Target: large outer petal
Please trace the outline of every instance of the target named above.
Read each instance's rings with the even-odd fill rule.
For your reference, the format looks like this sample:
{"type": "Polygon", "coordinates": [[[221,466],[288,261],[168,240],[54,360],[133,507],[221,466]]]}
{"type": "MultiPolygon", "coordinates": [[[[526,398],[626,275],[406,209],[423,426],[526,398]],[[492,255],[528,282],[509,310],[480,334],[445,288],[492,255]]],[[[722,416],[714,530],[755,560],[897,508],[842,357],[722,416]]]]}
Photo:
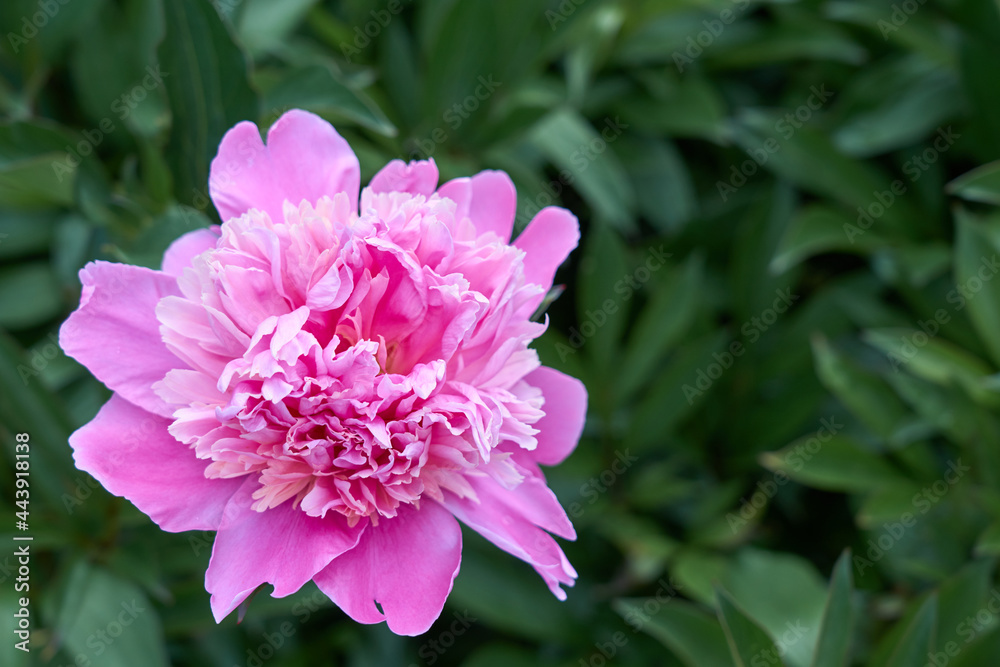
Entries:
{"type": "Polygon", "coordinates": [[[516,190],[509,176],[503,171],[485,170],[470,178],[458,178],[443,184],[438,191],[439,195],[453,200],[457,203],[456,218],[469,217],[479,234],[492,232],[498,235],[505,244],[510,241],[516,211],[517,199],[516,190]]]}
{"type": "Polygon", "coordinates": [[[526,281],[542,286],[544,291],[529,303],[532,309],[539,305],[551,287],[557,269],[577,246],[580,236],[579,225],[575,216],[566,209],[551,206],[543,209],[535,216],[512,245],[525,251],[524,268],[526,281]]]}
{"type": "Polygon", "coordinates": [[[439,177],[439,173],[433,158],[423,161],[413,161],[408,164],[398,159],[390,161],[371,180],[369,187],[375,193],[391,192],[402,192],[430,196],[437,188],[439,177]]]}
{"type": "Polygon", "coordinates": [[[515,489],[506,489],[491,477],[466,477],[479,499],[461,498],[450,492],[445,493],[444,505],[460,520],[497,546],[532,565],[541,576],[555,596],[562,601],[567,594],[560,588],[560,584],[572,586],[577,575],[557,543],[545,530],[549,530],[570,537],[576,537],[568,519],[550,491],[546,494],[538,486],[545,486],[540,477],[530,475],[515,489]]]}
{"type": "Polygon", "coordinates": [[[284,597],[296,592],[334,559],[356,546],[367,526],[367,521],[362,521],[352,528],[348,526],[346,518],[339,514],[331,514],[324,518],[311,517],[288,502],[260,513],[252,509],[252,494],[260,485],[255,475],[245,479],[226,507],[213,547],[213,551],[206,577],[206,588],[211,594],[211,605],[216,621],[220,622],[262,584],[269,583],[274,586],[273,597],[284,597]]]}
{"type": "Polygon", "coordinates": [[[243,480],[207,479],[204,473],[207,462],[196,458],[194,451],[171,436],[167,430],[170,420],[148,413],[115,394],[102,408],[93,420],[75,432],[69,440],[77,467],[89,473],[111,493],[125,497],[166,531],[215,530],[219,527],[224,508],[243,480]]]}
{"type": "Polygon", "coordinates": [[[226,133],[212,162],[209,183],[210,193],[223,221],[254,208],[266,211],[274,222],[283,221],[283,202],[287,200],[297,207],[303,199],[315,204],[323,195],[331,197],[340,192],[347,193],[352,209],[357,209],[360,180],[360,170],[357,158],[348,144],[329,123],[314,114],[296,109],[283,114],[269,129],[267,146],[262,142],[256,125],[246,121],[239,123],[226,133]]]}
{"type": "Polygon", "coordinates": [[[315,582],[337,605],[358,622],[375,623],[387,620],[389,628],[397,634],[416,635],[424,633],[439,616],[459,569],[461,558],[461,529],[448,511],[435,502],[427,499],[418,510],[411,506],[401,507],[398,516],[392,519],[382,519],[377,526],[370,526],[357,547],[338,558],[314,578],[315,582]],[[374,601],[379,603],[385,614],[379,612],[374,601]]]}
{"type": "Polygon", "coordinates": [[[539,432],[536,436],[538,444],[534,450],[526,453],[539,463],[546,465],[556,465],[562,462],[576,447],[582,434],[586,416],[588,399],[586,389],[581,381],[551,368],[542,366],[523,377],[527,383],[542,390],[545,401],[542,409],[546,415],[533,425],[539,432]]]}
{"type": "Polygon", "coordinates": [[[65,321],[60,330],[60,344],[65,352],[85,366],[108,387],[129,401],[146,410],[165,417],[172,415],[173,410],[153,391],[153,385],[164,378],[167,372],[176,368],[187,368],[186,364],[169,352],[162,339],[155,310],[160,299],[180,293],[175,278],[164,273],[141,267],[97,261],[89,264],[79,273],[83,287],[80,307],[65,321]]]}

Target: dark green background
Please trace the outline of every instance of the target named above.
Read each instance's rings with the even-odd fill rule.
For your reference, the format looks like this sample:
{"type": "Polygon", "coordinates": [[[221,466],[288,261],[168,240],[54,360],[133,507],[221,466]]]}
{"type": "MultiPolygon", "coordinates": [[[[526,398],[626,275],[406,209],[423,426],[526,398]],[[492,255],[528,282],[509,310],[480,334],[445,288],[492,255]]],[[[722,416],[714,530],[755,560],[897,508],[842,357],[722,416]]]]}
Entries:
{"type": "Polygon", "coordinates": [[[1000,552],[1000,271],[1000,84],[1000,7],[991,0],[771,2],[740,0],[459,0],[322,2],[311,0],[3,0],[0,6],[0,368],[0,665],[155,667],[166,665],[327,665],[629,665],[746,666],[824,667],[838,665],[995,667],[1000,659],[995,558],[1000,552]],[[206,194],[207,169],[224,130],[247,118],[267,127],[284,109],[307,108],[331,120],[360,155],[364,183],[391,158],[433,155],[445,179],[493,167],[508,171],[519,189],[518,230],[547,202],[569,207],[582,221],[583,243],[557,277],[567,288],[550,309],[551,325],[537,346],[544,361],[586,381],[591,412],[580,448],[548,480],[573,517],[580,539],[564,546],[581,577],[564,604],[553,599],[532,569],[467,531],[462,569],[441,619],[423,638],[404,638],[350,621],[311,586],[284,600],[257,595],[243,622],[213,623],[203,582],[212,535],[163,533],[127,502],[109,495],[73,467],[66,436],[93,416],[109,392],[54,345],[58,325],[79,301],[78,268],[94,257],[155,266],[165,246],[184,231],[218,221],[206,194]],[[31,434],[32,654],[13,650],[14,433],[31,434]],[[122,613],[132,622],[109,644],[100,637],[122,613]],[[656,253],[670,253],[666,265],[648,274],[643,266],[656,253]]]}

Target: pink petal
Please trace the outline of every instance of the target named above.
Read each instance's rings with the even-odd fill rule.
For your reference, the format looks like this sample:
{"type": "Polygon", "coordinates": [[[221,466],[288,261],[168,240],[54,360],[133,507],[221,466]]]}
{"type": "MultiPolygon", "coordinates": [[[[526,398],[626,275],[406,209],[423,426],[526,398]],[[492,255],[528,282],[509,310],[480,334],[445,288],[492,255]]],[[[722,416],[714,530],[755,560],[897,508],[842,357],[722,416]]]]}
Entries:
{"type": "Polygon", "coordinates": [[[457,203],[456,218],[468,217],[480,234],[491,232],[497,234],[506,244],[510,240],[516,211],[517,197],[515,188],[509,176],[503,171],[484,170],[472,178],[462,178],[454,179],[443,185],[438,191],[439,196],[450,198],[457,203]]]}
{"type": "Polygon", "coordinates": [[[417,510],[411,506],[401,506],[398,516],[392,519],[382,519],[377,526],[369,527],[358,546],[337,559],[314,578],[319,588],[356,621],[364,623],[377,623],[387,619],[389,627],[394,633],[413,636],[426,632],[442,611],[445,600],[450,592],[461,562],[461,532],[458,524],[448,511],[435,502],[427,500],[417,510]],[[384,614],[374,605],[377,600],[384,614]]]}
{"type": "Polygon", "coordinates": [[[359,162],[349,145],[328,122],[309,112],[296,109],[283,114],[269,129],[267,146],[262,142],[256,125],[246,121],[239,123],[226,133],[220,145],[218,154],[212,162],[209,183],[210,193],[223,221],[242,214],[253,208],[266,211],[274,222],[284,221],[283,203],[286,199],[296,206],[304,199],[314,204],[323,196],[331,197],[340,192],[347,193],[352,209],[357,207],[360,179],[359,162]]]}
{"type": "Polygon", "coordinates": [[[193,258],[210,249],[215,247],[219,239],[218,225],[211,228],[194,230],[183,235],[174,241],[165,252],[161,267],[163,272],[174,277],[180,277],[186,267],[190,266],[193,258]]]}
{"type": "Polygon", "coordinates": [[[281,598],[296,592],[334,559],[356,546],[368,524],[364,520],[350,528],[342,515],[332,513],[325,518],[311,517],[288,502],[260,513],[251,509],[252,495],[260,484],[255,476],[244,480],[226,507],[219,527],[206,577],[206,588],[211,594],[211,605],[216,622],[220,622],[262,584],[269,583],[274,586],[272,597],[281,598]]]}
{"type": "Polygon", "coordinates": [[[425,161],[413,161],[408,164],[398,159],[391,161],[376,174],[370,182],[369,187],[375,193],[391,192],[404,192],[429,196],[434,192],[438,184],[439,174],[435,161],[431,158],[425,161]]]}
{"type": "Polygon", "coordinates": [[[586,416],[588,399],[586,389],[581,381],[551,368],[542,366],[523,377],[527,383],[542,390],[545,401],[542,409],[546,415],[532,426],[540,431],[536,436],[538,443],[536,449],[527,453],[537,462],[546,465],[556,465],[560,463],[574,451],[582,434],[586,416]]]}
{"type": "Polygon", "coordinates": [[[173,411],[153,390],[153,385],[164,378],[168,371],[188,366],[168,351],[162,340],[155,309],[161,298],[179,294],[176,279],[164,273],[141,267],[97,261],[89,264],[79,273],[83,287],[80,306],[60,328],[60,344],[65,352],[85,366],[108,387],[139,407],[162,416],[170,416],[173,411]]]}
{"type": "Polygon", "coordinates": [[[580,237],[578,221],[574,215],[565,209],[551,206],[543,209],[536,215],[512,245],[525,251],[524,266],[526,281],[543,286],[544,292],[533,299],[530,304],[534,308],[544,299],[545,294],[550,289],[557,269],[577,245],[580,237]]]}
{"type": "MultiPolygon", "coordinates": [[[[541,497],[536,484],[524,489],[518,498],[518,487],[512,490],[505,489],[492,478],[466,476],[479,501],[468,498],[460,498],[450,492],[445,493],[444,505],[461,521],[500,548],[532,565],[541,576],[555,596],[561,600],[566,599],[566,594],[560,587],[561,583],[572,587],[577,574],[554,539],[541,528],[557,528],[572,535],[572,528],[561,509],[556,513],[547,499],[545,506],[531,507],[541,497]]],[[[527,477],[522,486],[533,478],[527,477]]]]}
{"type": "Polygon", "coordinates": [[[206,479],[204,472],[208,462],[196,458],[194,451],[171,436],[167,430],[171,420],[145,412],[115,393],[93,420],[75,432],[69,439],[76,466],[92,475],[111,493],[127,498],[165,531],[217,530],[226,504],[243,480],[206,479]]]}

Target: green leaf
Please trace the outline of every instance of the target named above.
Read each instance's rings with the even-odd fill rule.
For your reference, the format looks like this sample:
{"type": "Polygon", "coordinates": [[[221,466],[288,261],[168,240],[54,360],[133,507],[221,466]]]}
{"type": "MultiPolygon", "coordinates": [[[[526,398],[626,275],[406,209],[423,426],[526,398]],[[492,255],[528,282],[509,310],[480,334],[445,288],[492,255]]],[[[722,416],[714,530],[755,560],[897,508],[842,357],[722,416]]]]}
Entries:
{"type": "MultiPolygon", "coordinates": [[[[421,3],[419,20],[425,25],[419,32],[425,63],[425,89],[423,94],[424,118],[440,119],[444,111],[473,95],[480,77],[494,77],[500,84],[502,90],[511,83],[505,72],[507,66],[497,57],[501,47],[499,31],[500,12],[491,3],[471,2],[436,2],[421,3]]],[[[474,123],[480,120],[481,109],[469,117],[474,123]]]]}
{"type": "Polygon", "coordinates": [[[685,596],[708,606],[714,606],[716,598],[715,584],[724,579],[731,566],[731,560],[726,556],[707,550],[695,547],[687,547],[681,549],[675,557],[671,566],[671,575],[679,582],[677,587],[684,592],[685,596]]]}
{"type": "MultiPolygon", "coordinates": [[[[707,51],[706,55],[717,65],[744,68],[788,61],[819,60],[829,60],[858,65],[865,60],[868,52],[851,38],[850,34],[828,21],[823,20],[809,12],[784,7],[776,10],[780,21],[764,25],[753,23],[754,30],[742,40],[733,40],[732,45],[722,45],[707,51]]],[[[734,3],[734,7],[739,7],[741,3],[734,3]]]]}
{"type": "MultiPolygon", "coordinates": [[[[678,67],[683,73],[689,69],[684,57],[678,59],[675,53],[687,57],[685,50],[690,48],[688,40],[705,29],[704,21],[711,20],[707,12],[690,10],[680,11],[676,10],[657,14],[646,20],[638,21],[624,39],[620,39],[615,59],[623,64],[632,65],[665,62],[678,67]]],[[[727,40],[732,38],[732,28],[719,34],[719,41],[713,43],[713,46],[723,46],[727,40]]]]}
{"type": "Polygon", "coordinates": [[[273,112],[295,108],[303,108],[324,116],[333,122],[344,121],[357,124],[387,136],[396,136],[397,130],[377,105],[364,95],[337,80],[328,68],[320,65],[313,65],[281,74],[279,82],[265,94],[265,106],[273,112]]]}
{"type": "MultiPolygon", "coordinates": [[[[957,654],[952,661],[948,663],[948,667],[993,667],[1000,652],[1000,632],[996,623],[981,631],[966,637],[964,641],[957,649],[953,648],[952,652],[957,654]]],[[[949,647],[941,647],[945,650],[949,647]]],[[[945,657],[951,654],[945,653],[945,657]]]]}
{"type": "Polygon", "coordinates": [[[565,180],[572,185],[598,214],[626,233],[633,231],[634,225],[631,214],[634,207],[634,194],[623,167],[613,152],[607,150],[608,143],[613,141],[625,130],[612,118],[608,117],[595,129],[575,111],[568,109],[559,109],[546,116],[531,130],[531,141],[555,165],[569,174],[565,180]]]}
{"type": "Polygon", "coordinates": [[[824,580],[809,562],[795,555],[745,547],[739,554],[723,580],[726,589],[749,617],[772,637],[781,640],[782,648],[781,654],[785,664],[794,667],[808,667],[818,638],[827,596],[824,580]]]}
{"type": "Polygon", "coordinates": [[[666,368],[662,370],[644,395],[639,398],[628,426],[628,441],[639,448],[662,444],[679,421],[693,412],[713,389],[714,383],[703,389],[699,388],[699,372],[715,361],[713,354],[732,342],[726,331],[718,330],[680,346],[672,357],[666,368]]]}
{"type": "Polygon", "coordinates": [[[984,558],[967,564],[941,584],[938,590],[938,629],[935,639],[935,645],[939,651],[950,643],[961,645],[968,640],[967,631],[968,619],[975,618],[979,611],[985,607],[988,600],[991,594],[992,577],[996,564],[996,558],[984,558]]]}
{"type": "Polygon", "coordinates": [[[896,431],[908,412],[904,404],[882,379],[832,348],[826,338],[818,334],[811,339],[817,375],[826,388],[835,394],[846,407],[871,430],[886,440],[896,431]]]}
{"type": "Polygon", "coordinates": [[[76,0],[60,2],[56,5],[43,5],[37,0],[7,0],[0,4],[0,30],[4,36],[4,41],[19,58],[32,64],[47,67],[58,63],[70,43],[81,35],[89,35],[102,8],[109,0],[76,0]],[[16,43],[13,37],[25,39],[27,43],[16,43]]]}
{"type": "Polygon", "coordinates": [[[30,158],[6,163],[0,166],[0,206],[25,209],[35,209],[70,205],[73,200],[73,177],[75,170],[68,173],[56,173],[52,167],[60,162],[66,155],[58,153],[49,153],[30,158]]]}
{"type": "MultiPolygon", "coordinates": [[[[85,142],[60,126],[50,122],[41,121],[0,123],[0,207],[27,209],[49,208],[70,205],[73,201],[73,189],[81,161],[79,149],[85,142]]],[[[93,160],[84,156],[84,162],[93,160]]]]}
{"type": "Polygon", "coordinates": [[[872,267],[877,275],[886,283],[903,287],[910,286],[923,289],[933,280],[945,274],[952,267],[952,248],[946,243],[922,243],[917,245],[893,246],[884,246],[876,250],[872,259],[872,267]]]}
{"type": "Polygon", "coordinates": [[[928,654],[933,650],[937,617],[937,604],[938,600],[936,594],[932,594],[925,601],[911,620],[900,638],[886,663],[885,667],[912,667],[926,663],[928,654]]]}
{"type": "Polygon", "coordinates": [[[613,103],[615,118],[619,117],[635,131],[653,135],[665,134],[669,136],[698,138],[720,143],[727,137],[725,103],[714,82],[694,72],[680,79],[665,74],[661,75],[643,73],[642,79],[647,91],[618,97],[613,103]]]}
{"type": "Polygon", "coordinates": [[[1000,364],[1000,338],[994,334],[1000,330],[1000,280],[993,280],[998,272],[997,256],[1000,245],[1000,215],[993,215],[983,220],[978,220],[961,208],[956,212],[955,271],[956,288],[961,294],[955,298],[968,305],[970,319],[991,356],[994,364],[1000,364]]]}
{"type": "Polygon", "coordinates": [[[784,665],[779,656],[783,654],[763,629],[742,610],[724,589],[716,587],[718,615],[734,660],[736,667],[752,667],[758,663],[784,665]]]}
{"type": "Polygon", "coordinates": [[[997,406],[1000,402],[1000,393],[988,387],[987,381],[992,369],[987,363],[963,349],[940,338],[932,338],[923,330],[893,328],[868,330],[862,335],[865,341],[887,354],[890,365],[895,372],[904,369],[922,378],[943,386],[957,385],[966,389],[973,398],[986,405],[997,406]]]}
{"type": "Polygon", "coordinates": [[[64,490],[63,481],[70,477],[71,466],[66,444],[73,427],[60,399],[44,387],[36,378],[37,372],[16,342],[0,328],[0,385],[8,390],[0,392],[0,421],[9,431],[29,433],[31,442],[32,465],[48,473],[32,477],[32,490],[38,489],[40,495],[50,506],[64,508],[59,499],[64,490]]]}
{"type": "Polygon", "coordinates": [[[968,400],[968,393],[958,388],[944,387],[905,373],[898,373],[885,376],[905,401],[913,407],[924,421],[946,434],[950,440],[963,447],[974,459],[973,467],[986,484],[1000,484],[1000,451],[989,444],[1000,439],[1000,424],[992,413],[976,403],[968,400]]]}
{"type": "Polygon", "coordinates": [[[664,234],[678,234],[697,212],[698,204],[691,176],[683,158],[671,142],[648,137],[633,139],[626,134],[615,145],[615,150],[627,170],[636,194],[639,212],[664,234]]]}
{"type": "Polygon", "coordinates": [[[45,262],[31,262],[18,264],[0,269],[0,327],[11,329],[22,329],[42,324],[59,314],[62,308],[58,285],[49,265],[45,262]]]}
{"type": "Polygon", "coordinates": [[[824,443],[817,434],[803,437],[779,451],[760,455],[760,463],[772,471],[785,473],[792,479],[805,485],[830,491],[863,492],[869,491],[881,485],[897,483],[906,479],[878,455],[864,448],[848,435],[823,435],[828,438],[824,443]]]}
{"type": "Polygon", "coordinates": [[[688,667],[732,667],[733,663],[725,647],[726,637],[718,621],[688,602],[671,600],[664,604],[655,598],[645,599],[617,599],[611,605],[633,630],[640,629],[658,640],[672,651],[688,667]],[[651,614],[647,609],[656,611],[651,614]]]}
{"type": "Polygon", "coordinates": [[[957,63],[957,55],[948,43],[947,34],[954,26],[947,22],[936,20],[936,16],[927,16],[925,12],[908,15],[904,30],[888,21],[891,17],[891,12],[887,12],[885,6],[876,4],[871,5],[850,1],[834,1],[824,4],[823,14],[831,20],[849,22],[878,35],[879,39],[919,53],[931,60],[955,68],[957,63]]]}
{"type": "Polygon", "coordinates": [[[258,100],[248,81],[247,60],[211,3],[200,0],[172,0],[164,3],[166,35],[157,53],[163,70],[170,74],[164,78],[173,119],[167,155],[175,181],[175,191],[180,202],[189,203],[206,200],[207,194],[209,165],[225,132],[241,120],[256,120],[258,113],[258,100]]]}
{"type": "Polygon", "coordinates": [[[315,4],[318,0],[286,0],[280,3],[274,3],[267,0],[247,0],[239,18],[238,31],[241,42],[253,55],[260,55],[279,47],[315,4]]]}
{"type": "Polygon", "coordinates": [[[885,241],[875,231],[859,226],[855,218],[848,216],[829,206],[815,205],[801,208],[790,222],[768,267],[772,274],[779,275],[807,259],[813,256],[828,252],[841,251],[856,253],[863,253],[874,247],[881,245],[885,241]]]}
{"type": "MultiPolygon", "coordinates": [[[[912,219],[918,216],[906,197],[893,195],[889,178],[872,163],[860,162],[840,152],[814,119],[795,128],[782,115],[751,109],[743,112],[732,125],[733,137],[744,149],[757,155],[764,168],[771,171],[804,189],[843,204],[854,215],[871,207],[880,193],[886,199],[893,197],[892,204],[885,207],[884,212],[873,224],[882,236],[894,231],[906,239],[914,234],[912,219]]],[[[740,182],[735,173],[737,166],[747,159],[743,156],[726,177],[728,187],[739,187],[740,182]]],[[[804,94],[803,103],[807,103],[810,94],[815,102],[820,99],[822,90],[814,86],[815,93],[804,94]]],[[[828,89],[824,95],[833,94],[828,89]]]]}
{"type": "MultiPolygon", "coordinates": [[[[703,261],[699,255],[693,255],[680,267],[670,270],[663,278],[654,282],[652,296],[639,315],[628,341],[621,371],[619,390],[626,399],[644,385],[658,369],[661,360],[672,348],[678,344],[693,322],[701,301],[701,287],[703,279],[703,261]]],[[[662,252],[662,245],[657,252],[662,252]]]]}
{"type": "Polygon", "coordinates": [[[621,336],[628,318],[630,302],[624,299],[616,289],[626,275],[631,275],[634,269],[630,264],[626,249],[617,233],[605,226],[599,225],[591,231],[587,240],[577,276],[578,292],[577,315],[580,337],[590,336],[584,339],[586,356],[595,362],[600,387],[607,387],[611,397],[617,395],[615,388],[607,386],[617,384],[611,372],[620,354],[621,336]],[[587,333],[592,327],[592,333],[587,333]]]}
{"type": "Polygon", "coordinates": [[[834,567],[819,638],[817,642],[811,667],[848,667],[850,662],[853,628],[853,617],[851,597],[853,588],[852,565],[850,550],[846,550],[841,556],[834,567]]]}
{"type": "Polygon", "coordinates": [[[898,522],[900,517],[908,512],[912,514],[914,507],[914,496],[920,492],[920,487],[915,482],[899,482],[888,484],[872,490],[871,494],[862,502],[855,516],[855,521],[859,528],[873,531],[883,527],[886,522],[898,522]]]}
{"type": "Polygon", "coordinates": [[[86,111],[90,122],[86,130],[98,147],[105,142],[122,145],[126,144],[121,128],[127,119],[132,127],[143,128],[150,135],[165,123],[166,111],[162,84],[171,74],[168,70],[162,78],[155,62],[155,47],[162,39],[164,30],[161,0],[129,0],[123,3],[106,3],[91,30],[80,36],[69,64],[80,106],[86,111]]]}
{"type": "Polygon", "coordinates": [[[979,537],[976,543],[975,552],[976,556],[1000,556],[1000,520],[990,525],[979,537]]]}
{"type": "Polygon", "coordinates": [[[0,216],[0,259],[7,260],[44,251],[48,249],[52,241],[54,226],[54,216],[48,212],[41,213],[24,213],[17,216],[0,216]]]}
{"type": "Polygon", "coordinates": [[[449,600],[458,609],[467,609],[477,620],[515,635],[539,640],[570,639],[579,628],[577,621],[562,612],[561,604],[544,588],[526,576],[532,571],[508,554],[500,552],[480,538],[467,534],[463,535],[462,576],[457,578],[449,600]]]}
{"type": "Polygon", "coordinates": [[[149,226],[120,251],[128,263],[159,270],[162,264],[163,256],[170,244],[184,234],[195,230],[209,227],[211,221],[201,212],[190,207],[174,204],[154,219],[149,226]]]}
{"type": "MultiPolygon", "coordinates": [[[[969,122],[970,130],[976,137],[972,144],[983,159],[994,159],[1000,149],[1000,121],[992,111],[1000,107],[1000,92],[995,84],[994,71],[990,64],[1000,59],[1000,49],[997,45],[996,32],[987,37],[964,30],[959,50],[963,88],[972,106],[969,122]]],[[[975,2],[968,5],[986,18],[977,28],[996,28],[996,6],[986,2],[975,2]]]]}
{"type": "MultiPolygon", "coordinates": [[[[507,667],[511,665],[522,665],[526,667],[542,667],[546,664],[536,652],[508,644],[492,643],[478,648],[467,658],[463,662],[463,667],[507,667]]],[[[438,655],[434,653],[429,655],[438,655]]]]}
{"type": "Polygon", "coordinates": [[[866,76],[857,77],[844,97],[862,98],[833,135],[835,145],[846,154],[864,158],[909,146],[922,139],[959,112],[963,103],[959,82],[949,68],[930,63],[922,57],[894,60],[866,76]]]}
{"type": "Polygon", "coordinates": [[[74,653],[100,660],[101,667],[134,667],[141,664],[151,667],[167,667],[168,663],[160,623],[155,609],[142,591],[134,584],[83,561],[78,561],[71,571],[61,598],[55,628],[65,644],[74,653]]]}
{"type": "Polygon", "coordinates": [[[408,128],[418,124],[421,105],[422,84],[421,73],[417,66],[411,34],[400,22],[393,21],[386,28],[379,52],[381,73],[386,95],[391,102],[402,124],[408,128]]]}
{"type": "Polygon", "coordinates": [[[948,183],[946,190],[951,194],[970,201],[981,202],[994,205],[1000,205],[1000,161],[996,161],[974,169],[948,183]]]}

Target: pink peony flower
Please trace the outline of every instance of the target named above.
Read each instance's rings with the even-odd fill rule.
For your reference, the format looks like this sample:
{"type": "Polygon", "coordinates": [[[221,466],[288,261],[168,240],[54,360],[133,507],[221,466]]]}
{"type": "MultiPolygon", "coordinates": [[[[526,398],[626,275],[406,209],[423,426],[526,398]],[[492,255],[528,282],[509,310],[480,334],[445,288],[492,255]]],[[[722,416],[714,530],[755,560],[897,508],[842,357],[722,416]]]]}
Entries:
{"type": "Polygon", "coordinates": [[[529,345],[546,327],[529,320],[551,285],[555,271],[579,241],[578,221],[563,208],[546,207],[511,245],[516,193],[506,173],[489,171],[441,185],[433,160],[385,165],[359,197],[359,160],[328,122],[298,109],[284,115],[270,128],[266,147],[254,123],[242,122],[226,133],[211,167],[210,192],[225,224],[181,236],[165,253],[161,271],[97,261],[81,270],[82,302],[61,329],[61,346],[115,392],[96,417],[70,437],[75,462],[113,493],[126,497],[166,531],[217,530],[206,581],[214,617],[220,622],[264,582],[273,585],[274,597],[287,596],[311,580],[353,619],[366,624],[385,620],[396,634],[423,634],[440,614],[462,559],[459,521],[533,566],[560,600],[577,575],[550,533],[574,540],[574,530],[537,466],[560,463],[577,446],[586,413],[586,393],[580,381],[543,366],[529,345]]]}

